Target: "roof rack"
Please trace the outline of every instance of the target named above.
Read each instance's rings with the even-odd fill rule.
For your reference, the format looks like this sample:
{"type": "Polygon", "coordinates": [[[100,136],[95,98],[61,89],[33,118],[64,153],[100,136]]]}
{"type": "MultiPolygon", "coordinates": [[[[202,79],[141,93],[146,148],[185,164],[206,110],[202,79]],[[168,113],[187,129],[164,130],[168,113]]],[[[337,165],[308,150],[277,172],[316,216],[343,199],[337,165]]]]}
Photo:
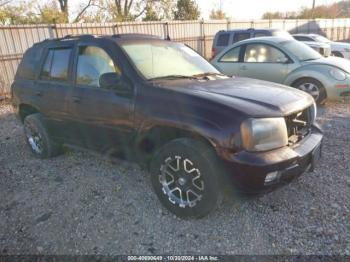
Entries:
{"type": "Polygon", "coordinates": [[[68,35],[67,35],[61,38],[57,38],[57,40],[61,40],[74,39],[76,38],[81,39],[94,39],[95,37],[95,35],[90,34],[86,34],[78,35],[70,34],[68,35]]]}

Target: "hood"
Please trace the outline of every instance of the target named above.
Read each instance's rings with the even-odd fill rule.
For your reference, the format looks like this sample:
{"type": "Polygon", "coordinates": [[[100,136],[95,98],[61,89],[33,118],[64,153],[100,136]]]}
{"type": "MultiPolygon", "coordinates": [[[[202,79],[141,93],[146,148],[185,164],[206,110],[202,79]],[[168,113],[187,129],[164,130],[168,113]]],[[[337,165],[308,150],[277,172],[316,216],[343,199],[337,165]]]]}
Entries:
{"type": "Polygon", "coordinates": [[[165,88],[177,89],[175,91],[188,93],[232,107],[252,117],[271,117],[284,116],[301,110],[312,104],[314,100],[311,96],[303,92],[293,88],[265,81],[246,78],[230,78],[218,80],[203,80],[167,81],[167,85],[161,85],[165,88]]]}
{"type": "Polygon", "coordinates": [[[326,65],[336,67],[346,72],[346,73],[350,73],[350,60],[345,59],[337,57],[329,56],[331,57],[324,57],[314,60],[313,60],[302,62],[303,65],[311,64],[322,65],[326,65]]]}

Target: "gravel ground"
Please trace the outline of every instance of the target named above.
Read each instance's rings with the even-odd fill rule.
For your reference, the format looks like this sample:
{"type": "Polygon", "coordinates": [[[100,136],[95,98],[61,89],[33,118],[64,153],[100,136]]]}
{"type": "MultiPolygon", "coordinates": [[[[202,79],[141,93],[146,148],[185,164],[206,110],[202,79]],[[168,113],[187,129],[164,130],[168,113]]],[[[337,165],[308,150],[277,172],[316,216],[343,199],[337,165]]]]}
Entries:
{"type": "Polygon", "coordinates": [[[10,106],[5,104],[0,105],[0,254],[181,254],[350,254],[350,102],[333,102],[320,109],[319,123],[323,126],[325,133],[324,149],[322,162],[313,173],[307,173],[283,188],[258,198],[240,199],[229,198],[214,212],[200,220],[180,220],[163,208],[153,192],[147,173],[138,166],[125,161],[108,159],[95,153],[73,150],[53,159],[47,160],[37,160],[31,154],[24,141],[21,124],[16,119],[10,106]]]}

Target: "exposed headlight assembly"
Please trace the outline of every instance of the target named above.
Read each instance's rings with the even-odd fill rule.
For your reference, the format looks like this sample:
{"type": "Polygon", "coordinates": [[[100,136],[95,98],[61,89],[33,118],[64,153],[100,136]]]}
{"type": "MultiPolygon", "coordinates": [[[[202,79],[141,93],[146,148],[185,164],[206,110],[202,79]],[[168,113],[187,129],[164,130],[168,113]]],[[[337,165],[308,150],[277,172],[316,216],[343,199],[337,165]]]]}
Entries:
{"type": "Polygon", "coordinates": [[[335,79],[339,81],[344,81],[346,78],[346,74],[342,71],[336,68],[334,68],[329,71],[329,72],[331,76],[335,79]]]}
{"type": "Polygon", "coordinates": [[[288,144],[288,137],[286,123],[284,118],[268,118],[256,119],[252,118],[245,121],[241,124],[241,135],[243,146],[247,151],[264,151],[273,149],[285,146],[288,144]]]}

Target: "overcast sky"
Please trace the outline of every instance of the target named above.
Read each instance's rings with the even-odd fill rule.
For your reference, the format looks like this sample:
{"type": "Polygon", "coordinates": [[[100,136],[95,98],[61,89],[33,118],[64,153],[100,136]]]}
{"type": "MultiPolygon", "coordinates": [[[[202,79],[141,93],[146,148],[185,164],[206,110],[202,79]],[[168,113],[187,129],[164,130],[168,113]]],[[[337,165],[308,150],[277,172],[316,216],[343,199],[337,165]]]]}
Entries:
{"type": "MultiPolygon", "coordinates": [[[[302,6],[312,7],[312,0],[221,0],[222,9],[226,14],[234,19],[257,19],[261,18],[264,13],[270,11],[272,12],[277,11],[283,12],[290,11],[295,11],[299,10],[302,6]]],[[[212,8],[219,8],[220,4],[220,0],[196,0],[197,3],[201,10],[202,16],[205,19],[207,19],[212,8]]],[[[335,2],[339,2],[339,0],[316,0],[316,5],[327,4],[331,4],[335,2]]]]}
{"type": "MultiPolygon", "coordinates": [[[[210,10],[214,8],[218,9],[220,6],[220,1],[221,3],[222,9],[227,15],[233,19],[242,19],[246,20],[255,19],[260,19],[264,13],[269,11],[273,12],[278,11],[282,12],[291,11],[298,11],[302,6],[312,7],[312,0],[220,0],[195,0],[201,11],[201,18],[208,19],[210,12],[210,10]]],[[[81,5],[88,2],[88,0],[72,0],[71,8],[75,11],[78,9],[79,5],[81,5]]],[[[339,2],[341,0],[316,0],[316,5],[331,4],[335,2],[339,2]]],[[[46,0],[41,0],[44,2],[46,0]]]]}

